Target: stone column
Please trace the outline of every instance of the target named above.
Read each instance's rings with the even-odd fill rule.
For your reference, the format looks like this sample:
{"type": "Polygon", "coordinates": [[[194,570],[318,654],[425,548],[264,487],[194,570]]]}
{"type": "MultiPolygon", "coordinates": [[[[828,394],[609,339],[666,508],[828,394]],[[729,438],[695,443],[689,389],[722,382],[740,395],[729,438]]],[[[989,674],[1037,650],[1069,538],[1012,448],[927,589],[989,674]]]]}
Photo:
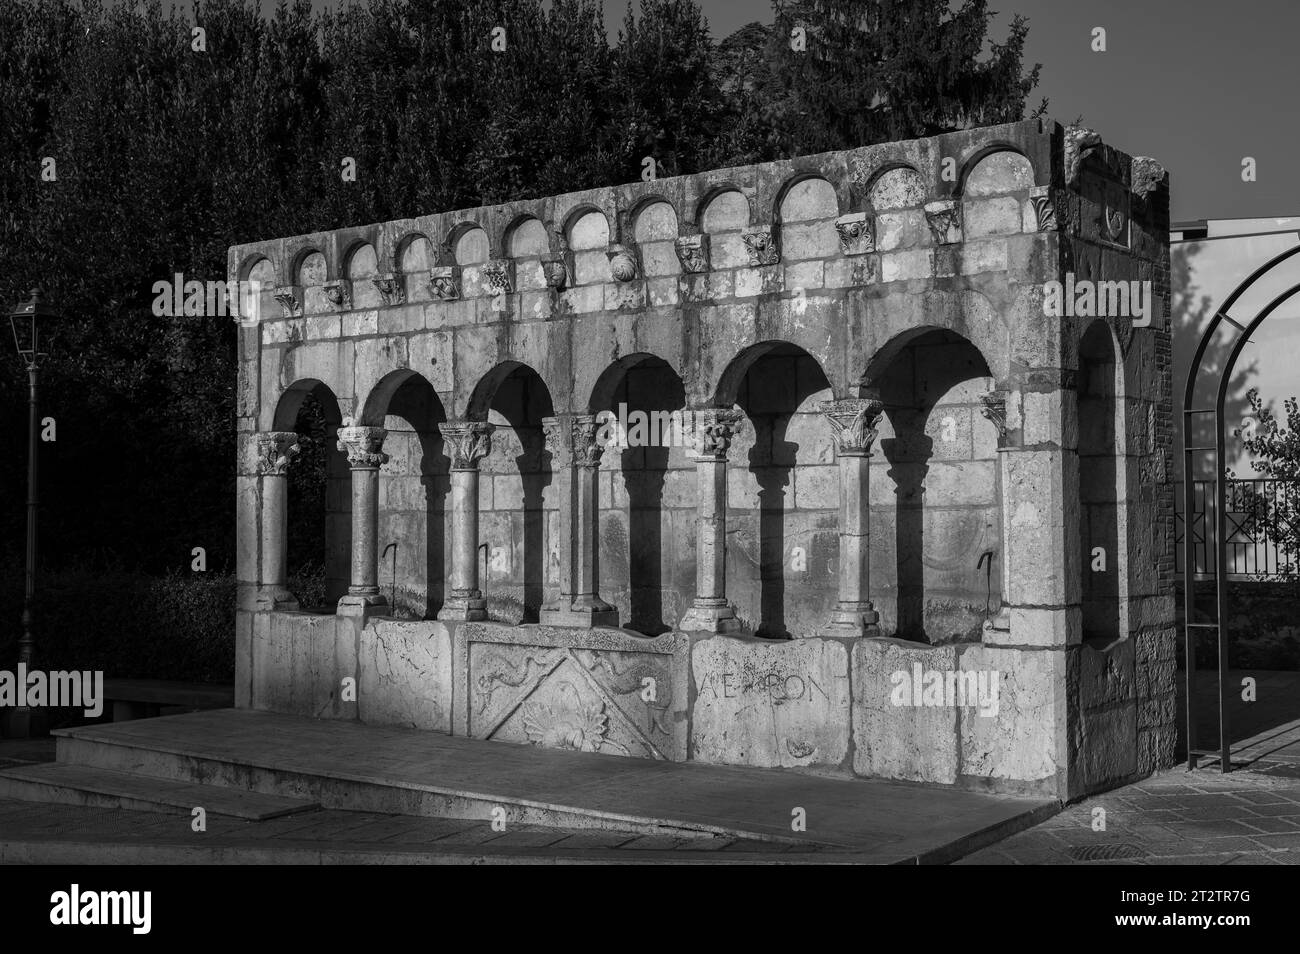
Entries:
{"type": "Polygon", "coordinates": [[[993,631],[1009,633],[1011,626],[1006,582],[1010,576],[1010,522],[1013,510],[1008,491],[1010,486],[1008,430],[1007,425],[1007,391],[995,389],[981,395],[981,414],[995,425],[998,431],[998,494],[1000,517],[1001,578],[1003,582],[1000,588],[1000,607],[998,612],[984,623],[985,632],[993,631]]]}
{"type": "Polygon", "coordinates": [[[552,625],[568,625],[568,611],[572,603],[574,592],[573,561],[573,491],[572,468],[573,463],[571,415],[542,418],[545,446],[549,454],[552,479],[559,505],[558,512],[559,529],[558,534],[559,574],[558,593],[555,599],[542,606],[539,612],[539,622],[552,625]]]}
{"type": "Polygon", "coordinates": [[[559,599],[543,609],[539,617],[542,622],[554,625],[582,627],[619,625],[617,610],[599,597],[599,554],[598,469],[604,448],[596,438],[600,428],[594,415],[560,415],[543,421],[548,446],[551,450],[560,502],[561,539],[560,544],[561,579],[559,599]]]}
{"type": "Polygon", "coordinates": [[[741,625],[725,595],[726,571],[727,455],[731,440],[741,424],[743,417],[740,411],[728,409],[706,409],[694,412],[694,445],[691,457],[696,464],[697,480],[697,592],[693,604],[678,624],[678,630],[715,633],[739,632],[741,625]]]}
{"type": "Polygon", "coordinates": [[[261,492],[259,581],[257,605],[258,611],[297,610],[300,604],[287,587],[287,533],[288,467],[300,449],[297,433],[291,432],[263,432],[255,435],[257,471],[261,492]]]}
{"type": "Polygon", "coordinates": [[[450,582],[451,588],[437,619],[470,621],[487,619],[486,602],[479,587],[478,557],[479,541],[479,462],[491,452],[491,437],[496,426],[485,422],[468,421],[439,424],[451,461],[452,544],[450,582]]]}
{"type": "Polygon", "coordinates": [[[351,572],[348,593],[339,600],[337,611],[338,615],[365,617],[378,613],[387,606],[378,584],[378,485],[379,467],[389,459],[381,450],[386,431],[381,427],[346,426],[338,430],[338,449],[346,453],[351,471],[351,572]]]}
{"type": "Polygon", "coordinates": [[[817,409],[825,415],[834,433],[838,468],[840,508],[839,559],[839,600],[826,631],[829,635],[875,637],[880,635],[879,617],[870,599],[870,507],[869,478],[872,449],[877,436],[876,426],[883,411],[883,403],[873,397],[820,402],[817,409]]]}

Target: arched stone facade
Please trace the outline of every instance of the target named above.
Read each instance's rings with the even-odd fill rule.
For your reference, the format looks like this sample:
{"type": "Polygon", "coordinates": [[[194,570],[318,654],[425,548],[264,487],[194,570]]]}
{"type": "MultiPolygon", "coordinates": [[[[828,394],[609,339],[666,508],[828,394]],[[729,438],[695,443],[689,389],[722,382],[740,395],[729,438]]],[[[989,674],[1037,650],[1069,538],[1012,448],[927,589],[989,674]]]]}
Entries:
{"type": "Polygon", "coordinates": [[[1163,469],[1169,450],[1168,179],[1132,173],[1133,160],[1079,131],[1037,121],[252,244],[230,250],[230,275],[273,282],[260,317],[240,328],[240,511],[239,704],[537,743],[536,722],[576,704],[601,716],[594,750],[872,775],[1073,796],[1168,764],[1173,745],[1172,513],[1163,469]],[[350,573],[334,617],[299,612],[285,580],[283,483],[299,395],[320,386],[337,402],[339,448],[348,461],[348,533],[333,535],[350,573]],[[1051,312],[1050,285],[1150,281],[1157,305],[1150,319],[1051,312]],[[998,674],[997,711],[898,700],[914,672],[998,674]],[[343,702],[336,687],[349,675],[362,687],[357,702],[343,702]],[[1098,349],[1098,326],[1114,344],[1108,359],[1098,349]],[[1084,557],[1106,549],[1103,571],[1084,557]]]}

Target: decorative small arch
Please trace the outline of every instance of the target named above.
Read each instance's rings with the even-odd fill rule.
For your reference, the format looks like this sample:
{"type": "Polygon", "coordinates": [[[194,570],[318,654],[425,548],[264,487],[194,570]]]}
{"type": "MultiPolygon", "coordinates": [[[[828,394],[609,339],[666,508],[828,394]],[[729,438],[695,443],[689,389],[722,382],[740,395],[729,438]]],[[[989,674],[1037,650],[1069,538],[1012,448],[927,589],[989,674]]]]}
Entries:
{"type": "Polygon", "coordinates": [[[839,197],[833,184],[824,176],[810,172],[796,174],[784,182],[778,192],[775,205],[775,220],[782,223],[834,219],[843,213],[839,197]]]}
{"type": "Polygon", "coordinates": [[[739,231],[754,222],[754,209],[751,201],[742,190],[731,184],[720,184],[708,192],[700,201],[697,213],[697,219],[703,232],[712,233],[727,231],[739,231]]]}
{"type": "Polygon", "coordinates": [[[865,192],[869,207],[875,211],[890,211],[917,208],[924,205],[928,197],[928,189],[919,172],[909,164],[898,162],[884,164],[871,175],[865,192]]]}
{"type": "Polygon", "coordinates": [[[402,236],[394,247],[394,271],[405,274],[413,274],[425,272],[436,263],[435,247],[433,241],[423,232],[409,232],[402,236]]]}
{"type": "Polygon", "coordinates": [[[492,258],[491,240],[486,230],[476,222],[457,223],[449,232],[448,243],[454,263],[461,266],[481,264],[492,258]]]}
{"type": "Polygon", "coordinates": [[[544,223],[533,215],[524,215],[516,219],[506,230],[504,246],[506,256],[515,259],[540,256],[550,253],[550,235],[544,223]]]}
{"type": "Polygon", "coordinates": [[[631,233],[634,241],[639,245],[651,242],[676,240],[679,233],[679,217],[675,207],[668,199],[654,194],[640,199],[630,212],[629,219],[632,224],[631,233]]]}
{"type": "Polygon", "coordinates": [[[1035,171],[1032,163],[1019,148],[1005,142],[994,142],[981,145],[963,161],[954,195],[961,197],[980,197],[1001,195],[1028,190],[1036,184],[1035,171]]]}
{"type": "Polygon", "coordinates": [[[301,249],[295,256],[292,270],[293,284],[305,286],[322,286],[327,279],[327,263],[325,254],[321,249],[314,247],[308,247],[301,249]]]}

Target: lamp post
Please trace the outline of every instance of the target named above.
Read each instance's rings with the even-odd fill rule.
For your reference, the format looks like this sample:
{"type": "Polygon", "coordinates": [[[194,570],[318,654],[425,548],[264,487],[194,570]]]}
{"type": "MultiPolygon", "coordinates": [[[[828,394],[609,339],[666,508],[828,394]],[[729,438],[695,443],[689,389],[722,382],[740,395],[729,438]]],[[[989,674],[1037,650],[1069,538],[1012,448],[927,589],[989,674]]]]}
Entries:
{"type": "MultiPolygon", "coordinates": [[[[17,352],[26,363],[29,387],[29,422],[25,586],[18,660],[20,673],[30,672],[35,656],[35,582],[37,551],[37,523],[38,479],[37,458],[39,421],[38,410],[38,372],[40,359],[46,355],[42,350],[42,331],[49,332],[41,325],[50,323],[59,317],[59,312],[45,302],[40,289],[32,289],[30,300],[17,304],[9,316],[17,352]]],[[[29,737],[40,734],[39,725],[41,721],[30,707],[22,704],[12,710],[7,734],[12,737],[29,737]]],[[[25,702],[25,685],[19,689],[25,702]]]]}

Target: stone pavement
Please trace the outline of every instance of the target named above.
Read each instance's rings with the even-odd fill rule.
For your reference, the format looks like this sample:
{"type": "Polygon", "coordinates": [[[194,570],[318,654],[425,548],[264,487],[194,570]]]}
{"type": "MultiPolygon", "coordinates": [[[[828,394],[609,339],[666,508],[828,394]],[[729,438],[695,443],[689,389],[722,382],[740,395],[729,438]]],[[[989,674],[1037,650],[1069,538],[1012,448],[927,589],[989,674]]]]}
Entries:
{"type": "Polygon", "coordinates": [[[1300,773],[1293,762],[1260,762],[1248,769],[1237,769],[1224,777],[1216,765],[1189,772],[1182,766],[1143,781],[1080,802],[1036,826],[964,858],[959,864],[1134,864],[1149,865],[1300,864],[1300,773]],[[1094,830],[1094,819],[1104,820],[1105,830],[1094,830]]]}

